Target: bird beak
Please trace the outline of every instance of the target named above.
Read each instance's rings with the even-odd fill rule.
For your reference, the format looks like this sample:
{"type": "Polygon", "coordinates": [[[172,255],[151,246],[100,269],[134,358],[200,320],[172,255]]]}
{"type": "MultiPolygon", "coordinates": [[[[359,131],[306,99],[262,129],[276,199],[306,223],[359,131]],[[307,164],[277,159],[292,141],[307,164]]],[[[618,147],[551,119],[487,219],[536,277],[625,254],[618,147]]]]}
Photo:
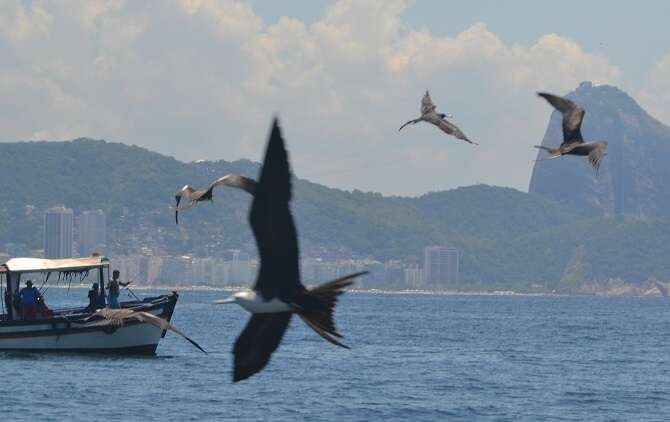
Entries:
{"type": "Polygon", "coordinates": [[[214,304],[229,304],[234,303],[236,302],[236,298],[233,296],[230,297],[225,299],[218,300],[211,302],[214,304]]]}

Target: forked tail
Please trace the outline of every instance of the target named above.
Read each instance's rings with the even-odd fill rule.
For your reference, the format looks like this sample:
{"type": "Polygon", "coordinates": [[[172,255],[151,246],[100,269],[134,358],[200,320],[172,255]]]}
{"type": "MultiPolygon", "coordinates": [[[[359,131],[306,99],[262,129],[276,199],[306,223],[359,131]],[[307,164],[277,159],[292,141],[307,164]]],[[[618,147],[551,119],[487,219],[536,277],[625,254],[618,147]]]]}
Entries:
{"type": "Polygon", "coordinates": [[[303,321],[324,339],[338,346],[349,349],[349,347],[339,341],[343,336],[337,332],[334,317],[334,312],[339,296],[344,293],[345,288],[353,284],[353,279],[368,272],[358,272],[326,283],[306,291],[298,304],[303,310],[297,312],[303,321]]]}

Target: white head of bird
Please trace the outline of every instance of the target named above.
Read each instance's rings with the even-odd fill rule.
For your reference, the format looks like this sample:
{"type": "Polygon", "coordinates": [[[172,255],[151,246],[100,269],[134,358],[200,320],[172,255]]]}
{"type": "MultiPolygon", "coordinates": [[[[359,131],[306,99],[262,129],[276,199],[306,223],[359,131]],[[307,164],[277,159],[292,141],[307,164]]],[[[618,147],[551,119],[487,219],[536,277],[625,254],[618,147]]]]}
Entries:
{"type": "Polygon", "coordinates": [[[278,298],[274,298],[268,301],[264,300],[261,294],[253,290],[242,290],[225,299],[217,300],[212,303],[217,304],[230,304],[235,303],[239,305],[249,312],[254,314],[259,313],[272,313],[296,311],[296,309],[292,307],[287,303],[282,301],[278,298]]]}

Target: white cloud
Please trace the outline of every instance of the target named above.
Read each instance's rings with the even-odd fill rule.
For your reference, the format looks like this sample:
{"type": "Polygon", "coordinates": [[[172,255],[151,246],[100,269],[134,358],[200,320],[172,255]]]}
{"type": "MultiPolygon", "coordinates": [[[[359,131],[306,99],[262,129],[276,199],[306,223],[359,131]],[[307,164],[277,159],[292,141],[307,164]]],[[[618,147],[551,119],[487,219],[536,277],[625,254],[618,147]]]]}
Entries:
{"type": "Polygon", "coordinates": [[[30,3],[26,4],[15,2],[2,2],[0,5],[0,32],[3,37],[17,44],[28,39],[46,36],[49,32],[49,28],[52,22],[52,18],[45,8],[40,5],[30,3]]]}
{"type": "Polygon", "coordinates": [[[526,188],[534,152],[530,146],[540,141],[551,110],[533,94],[541,88],[563,94],[583,80],[616,84],[622,72],[604,57],[585,52],[575,41],[549,33],[531,45],[507,44],[483,24],[476,24],[452,38],[408,30],[402,23],[405,1],[338,1],[328,8],[321,19],[309,25],[294,18],[283,18],[271,25],[264,24],[247,3],[224,0],[186,0],[148,4],[141,2],[32,2],[32,13],[27,13],[21,2],[3,2],[2,15],[37,20],[28,32],[19,25],[0,31],[0,55],[6,57],[0,70],[0,94],[6,101],[0,121],[4,130],[1,138],[7,140],[36,137],[91,136],[137,144],[186,159],[246,157],[259,160],[271,116],[280,113],[297,175],[333,186],[377,190],[387,193],[410,194],[481,182],[526,188]],[[447,137],[431,127],[419,125],[397,132],[399,125],[418,114],[420,97],[429,88],[439,108],[454,114],[457,125],[483,145],[475,148],[447,137]]]}

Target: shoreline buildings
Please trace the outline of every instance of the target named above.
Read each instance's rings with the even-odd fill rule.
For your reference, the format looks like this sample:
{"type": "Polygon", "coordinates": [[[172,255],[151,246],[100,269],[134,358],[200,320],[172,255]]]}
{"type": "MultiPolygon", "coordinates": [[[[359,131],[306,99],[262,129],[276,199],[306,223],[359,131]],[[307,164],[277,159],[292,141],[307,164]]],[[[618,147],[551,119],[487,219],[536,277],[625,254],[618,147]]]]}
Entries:
{"type": "Polygon", "coordinates": [[[45,213],[44,218],[44,254],[45,258],[69,258],[73,256],[73,210],[62,206],[49,208],[45,213]]]}
{"type": "Polygon", "coordinates": [[[441,246],[431,246],[424,249],[424,276],[427,287],[438,288],[456,286],[459,282],[459,267],[460,261],[459,251],[453,247],[441,246]]]}
{"type": "Polygon", "coordinates": [[[96,210],[92,211],[83,211],[78,220],[78,248],[80,256],[84,257],[89,256],[94,253],[104,254],[106,247],[106,214],[101,210],[96,210]]]}

